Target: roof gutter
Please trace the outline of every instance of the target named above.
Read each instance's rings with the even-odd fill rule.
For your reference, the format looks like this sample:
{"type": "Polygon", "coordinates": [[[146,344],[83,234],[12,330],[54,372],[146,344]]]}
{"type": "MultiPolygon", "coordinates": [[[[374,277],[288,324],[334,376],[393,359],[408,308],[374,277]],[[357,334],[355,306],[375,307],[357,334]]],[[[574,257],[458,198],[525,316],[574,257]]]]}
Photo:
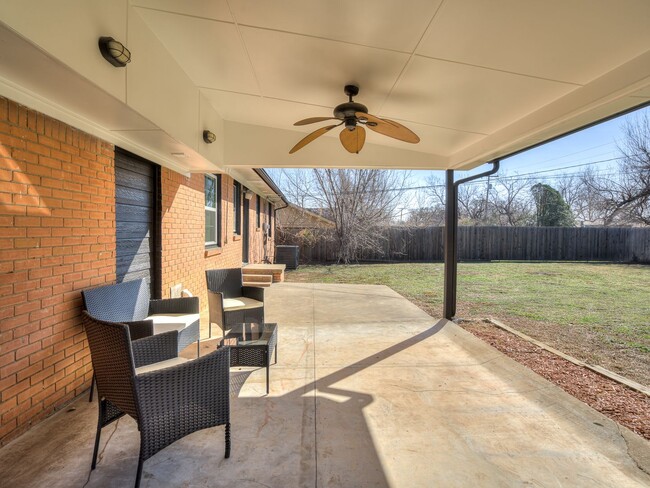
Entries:
{"type": "Polygon", "coordinates": [[[285,208],[289,206],[289,202],[285,196],[282,192],[273,181],[266,171],[260,168],[253,168],[253,170],[264,182],[270,189],[280,197],[283,202],[284,202],[285,206],[280,208],[285,208]]]}

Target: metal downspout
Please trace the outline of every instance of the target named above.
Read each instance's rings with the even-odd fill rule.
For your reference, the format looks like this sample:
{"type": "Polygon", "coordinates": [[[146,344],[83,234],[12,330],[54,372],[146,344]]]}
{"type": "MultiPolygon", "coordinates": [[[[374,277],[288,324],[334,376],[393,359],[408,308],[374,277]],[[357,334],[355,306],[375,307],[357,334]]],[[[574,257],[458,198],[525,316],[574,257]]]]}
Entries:
{"type": "Polygon", "coordinates": [[[456,313],[458,247],[458,188],[461,184],[494,174],[499,170],[500,164],[500,160],[495,160],[488,163],[493,165],[492,169],[482,173],[465,178],[454,182],[454,170],[446,170],[446,198],[445,231],[444,274],[444,300],[443,311],[445,319],[452,320],[456,313]]]}

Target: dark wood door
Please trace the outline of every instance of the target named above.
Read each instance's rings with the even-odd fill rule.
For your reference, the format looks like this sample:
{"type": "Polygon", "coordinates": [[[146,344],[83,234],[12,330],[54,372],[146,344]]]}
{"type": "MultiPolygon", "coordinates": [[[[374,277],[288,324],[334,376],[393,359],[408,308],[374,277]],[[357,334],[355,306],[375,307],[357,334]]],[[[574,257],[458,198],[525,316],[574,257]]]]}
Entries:
{"type": "Polygon", "coordinates": [[[160,226],[159,209],[160,167],[123,150],[116,148],[115,161],[116,228],[116,274],[117,282],[128,281],[143,278],[150,284],[151,297],[161,297],[160,284],[160,226]]]}
{"type": "Polygon", "coordinates": [[[249,262],[250,232],[249,234],[250,220],[249,212],[250,206],[250,200],[244,197],[243,204],[243,210],[242,233],[242,261],[245,265],[249,262]]]}

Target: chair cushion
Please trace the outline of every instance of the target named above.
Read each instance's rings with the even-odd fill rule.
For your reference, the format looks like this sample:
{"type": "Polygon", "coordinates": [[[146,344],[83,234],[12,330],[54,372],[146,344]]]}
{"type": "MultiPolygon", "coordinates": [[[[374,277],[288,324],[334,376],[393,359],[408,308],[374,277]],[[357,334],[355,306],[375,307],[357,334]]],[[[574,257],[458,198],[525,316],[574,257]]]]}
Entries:
{"type": "Polygon", "coordinates": [[[150,315],[144,320],[152,320],[154,324],[154,334],[158,334],[170,331],[181,331],[195,322],[200,320],[200,314],[184,314],[180,313],[176,314],[171,313],[169,314],[156,314],[150,315]]]}
{"type": "Polygon", "coordinates": [[[136,375],[174,366],[185,363],[188,359],[181,357],[178,357],[154,363],[136,368],[136,375]]]}
{"type": "Polygon", "coordinates": [[[251,298],[245,297],[238,297],[236,298],[224,298],[223,301],[224,311],[230,311],[249,309],[258,308],[265,306],[263,302],[251,298]]]}

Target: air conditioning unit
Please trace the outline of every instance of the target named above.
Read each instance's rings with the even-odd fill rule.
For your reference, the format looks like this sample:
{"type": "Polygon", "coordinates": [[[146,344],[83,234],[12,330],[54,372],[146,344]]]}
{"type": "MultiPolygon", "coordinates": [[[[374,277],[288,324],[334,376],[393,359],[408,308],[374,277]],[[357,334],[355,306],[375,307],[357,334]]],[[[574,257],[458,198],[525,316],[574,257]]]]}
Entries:
{"type": "Polygon", "coordinates": [[[276,245],[275,262],[277,264],[285,264],[287,269],[297,269],[299,261],[299,246],[289,245],[276,245]]]}

